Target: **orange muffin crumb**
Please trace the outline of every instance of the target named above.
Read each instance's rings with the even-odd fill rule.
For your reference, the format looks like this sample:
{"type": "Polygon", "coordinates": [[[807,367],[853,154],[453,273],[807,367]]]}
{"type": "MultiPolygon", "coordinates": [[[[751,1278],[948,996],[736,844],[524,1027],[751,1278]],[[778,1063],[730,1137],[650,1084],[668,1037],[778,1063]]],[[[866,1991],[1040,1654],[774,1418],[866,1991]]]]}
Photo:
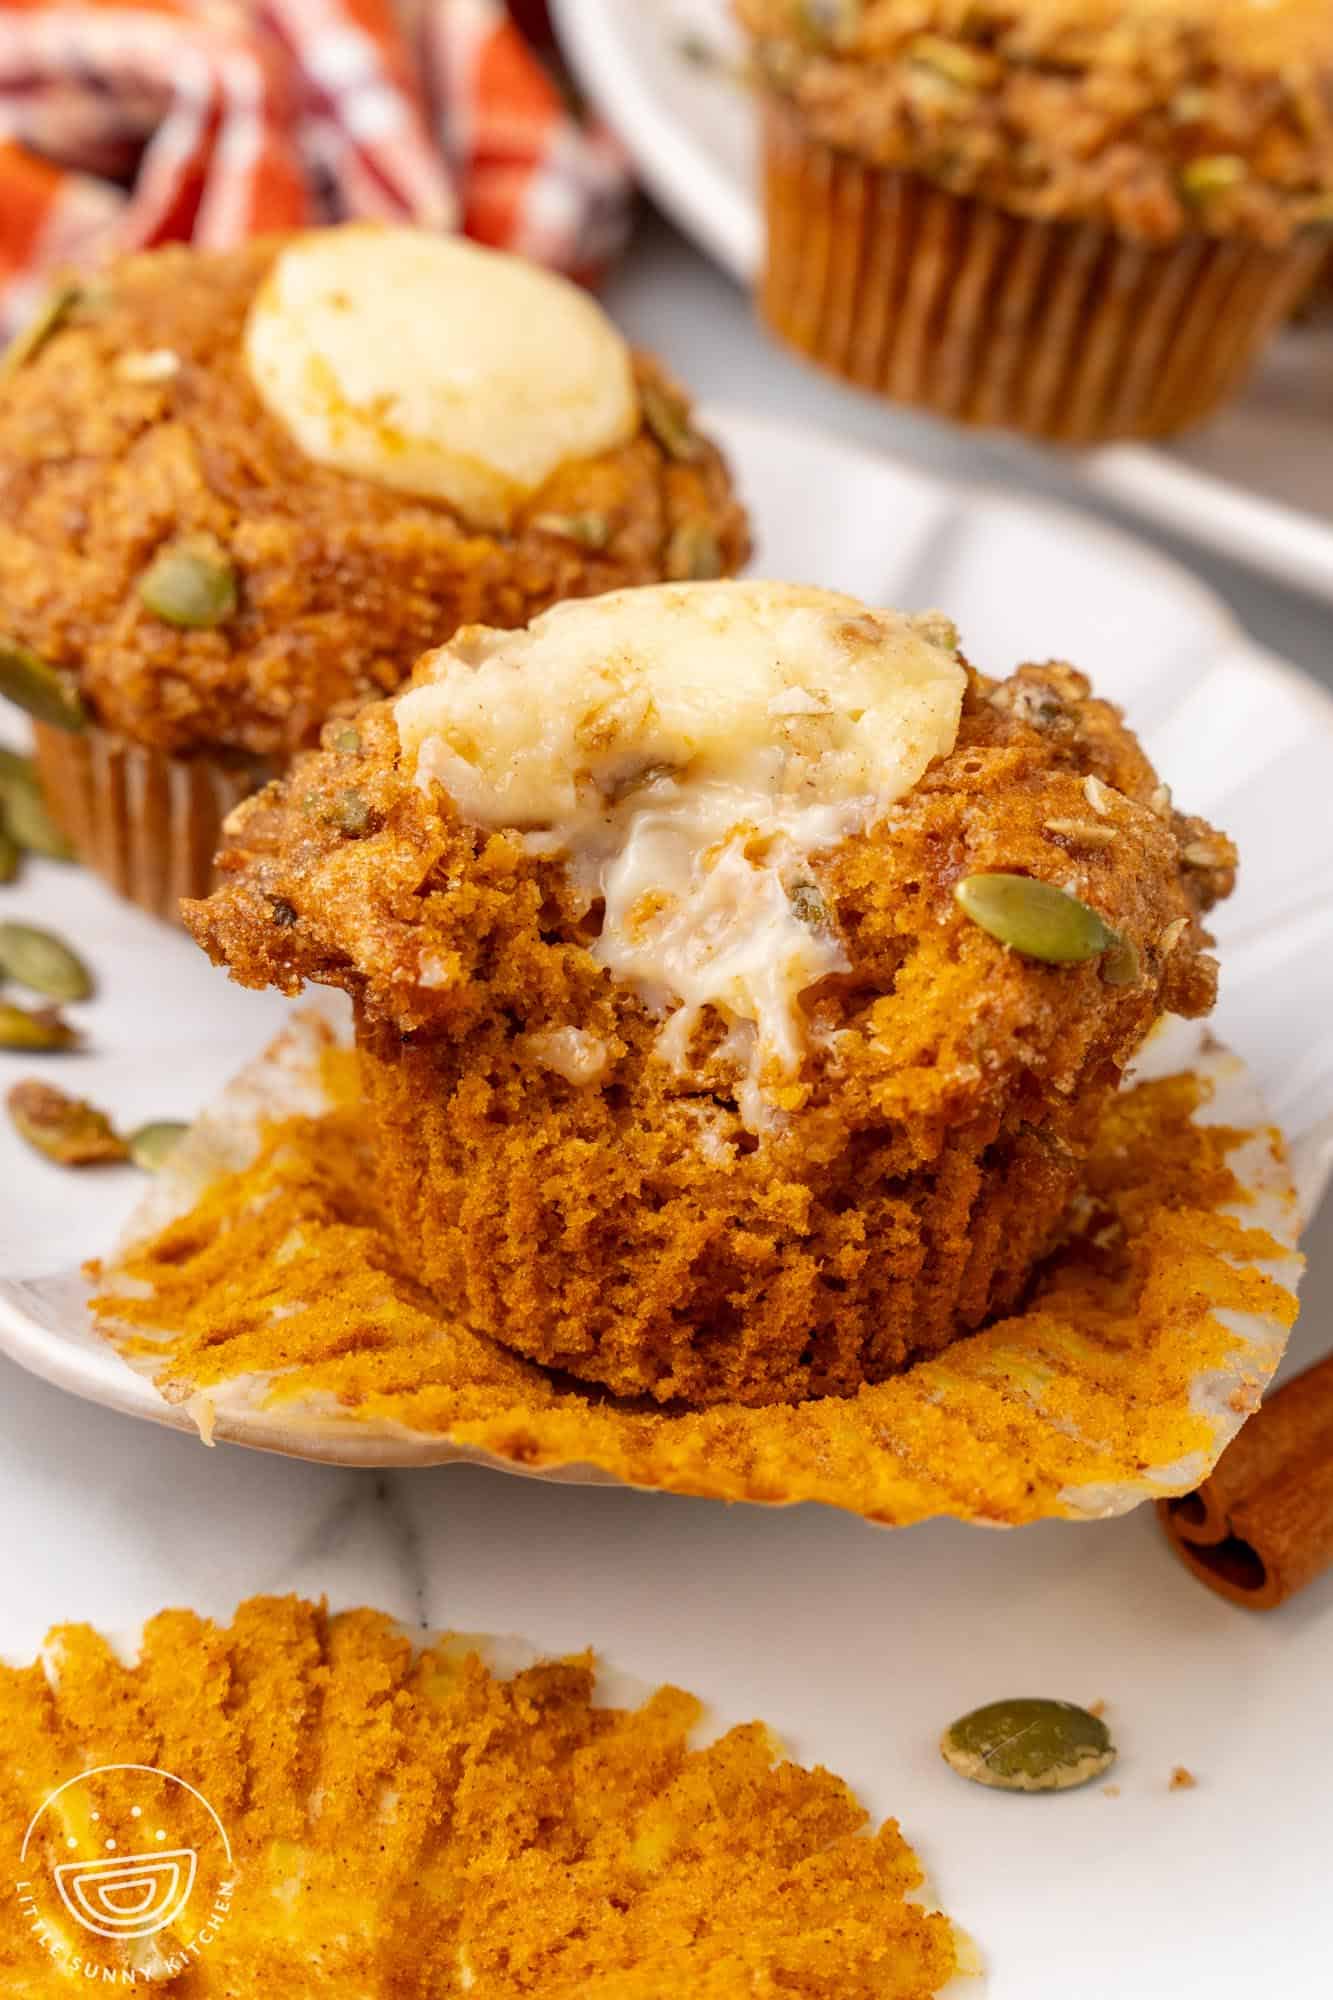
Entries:
{"type": "Polygon", "coordinates": [[[181,1610],[151,1620],[133,1665],[86,1626],[53,1631],[39,1665],[0,1668],[0,1721],[7,1749],[0,1781],[8,1865],[46,1934],[7,1895],[0,1933],[0,1975],[10,2000],[87,1990],[103,1964],[118,1987],[137,1973],[158,1992],[201,2000],[241,1994],[283,2000],[333,1993],[402,2000],[468,1993],[476,2000],[752,2000],[758,1992],[834,2000],[929,2000],[955,1971],[955,1941],[947,1918],[920,1907],[921,1867],[893,1821],[867,1834],[867,1814],[840,1778],[782,1761],[762,1724],[737,1727],[702,1749],[691,1746],[704,1712],[694,1696],[663,1686],[633,1709],[596,1705],[592,1656],[539,1664],[503,1679],[468,1640],[441,1637],[420,1648],[387,1618],[366,1609],[332,1616],[322,1607],[291,1598],[250,1600],[224,1628],[181,1610]],[[134,1811],[146,1775],[123,1767],[88,1781],[101,1816],[92,1845],[71,1811],[41,1812],[55,1788],[97,1766],[134,1764],[176,1775],[203,1796],[230,1844],[200,1838],[196,1886],[168,1932],[134,1945],[95,1937],[73,1924],[50,1883],[56,1865],[101,1854],[108,1826],[123,1853],[145,1845],[134,1811]],[[20,1865],[22,1829],[39,1814],[37,1837],[20,1865]],[[161,1978],[148,1972],[176,1956],[185,1969],[161,1978]]]}

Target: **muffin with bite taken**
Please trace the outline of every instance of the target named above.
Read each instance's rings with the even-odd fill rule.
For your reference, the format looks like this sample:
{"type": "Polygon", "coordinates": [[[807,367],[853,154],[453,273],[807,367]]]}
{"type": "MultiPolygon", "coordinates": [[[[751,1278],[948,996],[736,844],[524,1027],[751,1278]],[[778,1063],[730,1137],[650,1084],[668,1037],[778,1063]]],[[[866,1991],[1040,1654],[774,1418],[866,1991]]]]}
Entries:
{"type": "Polygon", "coordinates": [[[445,1309],[533,1359],[628,1397],[759,1403],[845,1393],[904,1368],[1015,1305],[1062,1226],[1097,1119],[1133,1054],[1163,1012],[1207,1013],[1216,987],[1201,916],[1231,886],[1234,852],[1221,834],[1181,815],[1117,713],[1067,665],[1026,666],[999,683],[970,669],[946,618],[881,611],[836,593],[779,584],[722,582],[627,592],[553,608],[520,633],[471,628],[422,660],[406,692],[367,711],[233,817],[219,890],[186,910],[195,937],[245,985],[327,983],[350,991],[383,1199],[405,1261],[445,1309]]]}
{"type": "Polygon", "coordinates": [[[552,602],[640,583],[732,573],[748,554],[746,522],[718,451],[694,427],[685,397],[650,357],[633,354],[600,308],[577,287],[518,259],[424,231],[352,225],[217,253],[174,247],[130,258],[99,279],[65,289],[9,354],[0,392],[0,690],[34,713],[42,777],[55,811],[82,857],[136,903],[171,916],[181,894],[205,894],[223,817],[235,802],[317,740],[323,722],[397,689],[422,651],[467,624],[521,625],[552,602]]]}

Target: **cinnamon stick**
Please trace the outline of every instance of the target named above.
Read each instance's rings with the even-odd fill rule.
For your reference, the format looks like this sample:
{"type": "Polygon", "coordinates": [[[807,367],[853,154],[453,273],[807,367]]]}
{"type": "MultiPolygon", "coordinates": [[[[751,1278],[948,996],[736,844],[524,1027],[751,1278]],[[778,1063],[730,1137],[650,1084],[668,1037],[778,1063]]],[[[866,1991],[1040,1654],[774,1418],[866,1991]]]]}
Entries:
{"type": "Polygon", "coordinates": [[[1333,1353],[1280,1388],[1243,1427],[1204,1484],[1194,1494],[1158,1503],[1159,1518],[1176,1553],[1199,1579],[1231,1601],[1254,1610],[1268,1610],[1283,1603],[1333,1565],[1333,1353]]]}

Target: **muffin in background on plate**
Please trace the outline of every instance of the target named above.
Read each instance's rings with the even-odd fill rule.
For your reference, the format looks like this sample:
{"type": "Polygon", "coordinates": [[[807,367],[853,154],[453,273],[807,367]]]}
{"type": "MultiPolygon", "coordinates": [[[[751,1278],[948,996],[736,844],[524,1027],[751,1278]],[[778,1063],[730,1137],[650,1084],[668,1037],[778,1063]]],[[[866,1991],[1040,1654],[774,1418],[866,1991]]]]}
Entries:
{"type": "Polygon", "coordinates": [[[425,232],[356,225],[214,254],[176,247],[142,255],[56,297],[45,318],[11,348],[0,395],[0,689],[34,712],[41,774],[53,807],[81,856],[132,901],[171,917],[182,894],[205,894],[226,811],[318,738],[324,719],[396,689],[422,651],[470,622],[518,626],[556,600],[649,581],[732,573],[748,554],[747,528],[718,451],[693,428],[686,399],[650,358],[634,355],[599,307],[576,287],[519,259],[425,232]]]}
{"type": "Polygon", "coordinates": [[[1169,434],[1199,422],[1240,388],[1263,345],[1312,281],[1333,224],[1333,8],[1324,0],[734,0],[754,43],[763,109],[768,252],[760,302],[766,320],[788,343],[855,383],[963,422],[1007,427],[1068,444],[1169,434]]]}
{"type": "Polygon", "coordinates": [[[185,913],[197,940],[246,985],[338,985],[351,992],[380,1192],[405,1265],[448,1311],[526,1356],[627,1396],[760,1403],[847,1392],[898,1371],[1014,1305],[1063,1225],[1095,1127],[1127,1063],[1162,1013],[1206,1014],[1216,985],[1199,916],[1231,886],[1234,850],[1205,824],[1182,817],[1120,718],[1069,666],[1029,666],[997,684],[967,667],[947,619],[879,611],[835,593],[771,583],[715,583],[627,592],[553,609],[519,634],[470,629],[421,661],[410,687],[234,815],[221,888],[185,913]]]}

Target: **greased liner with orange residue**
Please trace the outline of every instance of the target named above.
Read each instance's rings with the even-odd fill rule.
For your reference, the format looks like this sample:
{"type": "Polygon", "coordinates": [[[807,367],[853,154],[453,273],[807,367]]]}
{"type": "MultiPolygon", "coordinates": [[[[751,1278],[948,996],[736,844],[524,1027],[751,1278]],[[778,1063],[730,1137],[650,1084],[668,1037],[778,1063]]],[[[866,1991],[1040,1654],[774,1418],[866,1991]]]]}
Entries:
{"type": "Polygon", "coordinates": [[[774,1406],[665,1411],[586,1392],[459,1323],[447,1324],[398,1264],[375,1207],[374,1171],[360,1118],[354,1061],[321,1015],[305,1011],[198,1122],[144,1202],[101,1279],[94,1309],[101,1331],[204,1433],[306,1457],[388,1464],[478,1461],[527,1475],[779,1504],[818,1500],[896,1527],[942,1514],[989,1525],[1104,1517],[1197,1486],[1262,1395],[1296,1317],[1298,1207],[1280,1137],[1267,1123],[1242,1063],[1194,1029],[1175,1023],[1151,1040],[1147,1062],[1107,1112],[1065,1243],[1039,1272],[1026,1308],[855,1397],[774,1406]]]}
{"type": "Polygon", "coordinates": [[[234,806],[265,783],[274,771],[258,759],[226,759],[214,756],[176,757],[91,725],[75,733],[37,723],[34,730],[36,762],[50,810],[81,861],[117,893],[153,915],[177,923],[181,898],[206,896],[215,882],[213,856],[221,844],[223,822],[234,806]]]}
{"type": "Polygon", "coordinates": [[[876,168],[807,136],[799,115],[777,98],[765,103],[763,149],[768,248],[759,304],[767,321],[784,340],[828,369],[882,395],[970,424],[1010,428],[1066,445],[1164,436],[1197,424],[1241,389],[1262,347],[1311,282],[1324,252],[1312,236],[1282,249],[1196,234],[1166,248],[1143,244],[1092,224],[1057,223],[1011,215],[992,204],[956,195],[916,174],[876,168]]]}

